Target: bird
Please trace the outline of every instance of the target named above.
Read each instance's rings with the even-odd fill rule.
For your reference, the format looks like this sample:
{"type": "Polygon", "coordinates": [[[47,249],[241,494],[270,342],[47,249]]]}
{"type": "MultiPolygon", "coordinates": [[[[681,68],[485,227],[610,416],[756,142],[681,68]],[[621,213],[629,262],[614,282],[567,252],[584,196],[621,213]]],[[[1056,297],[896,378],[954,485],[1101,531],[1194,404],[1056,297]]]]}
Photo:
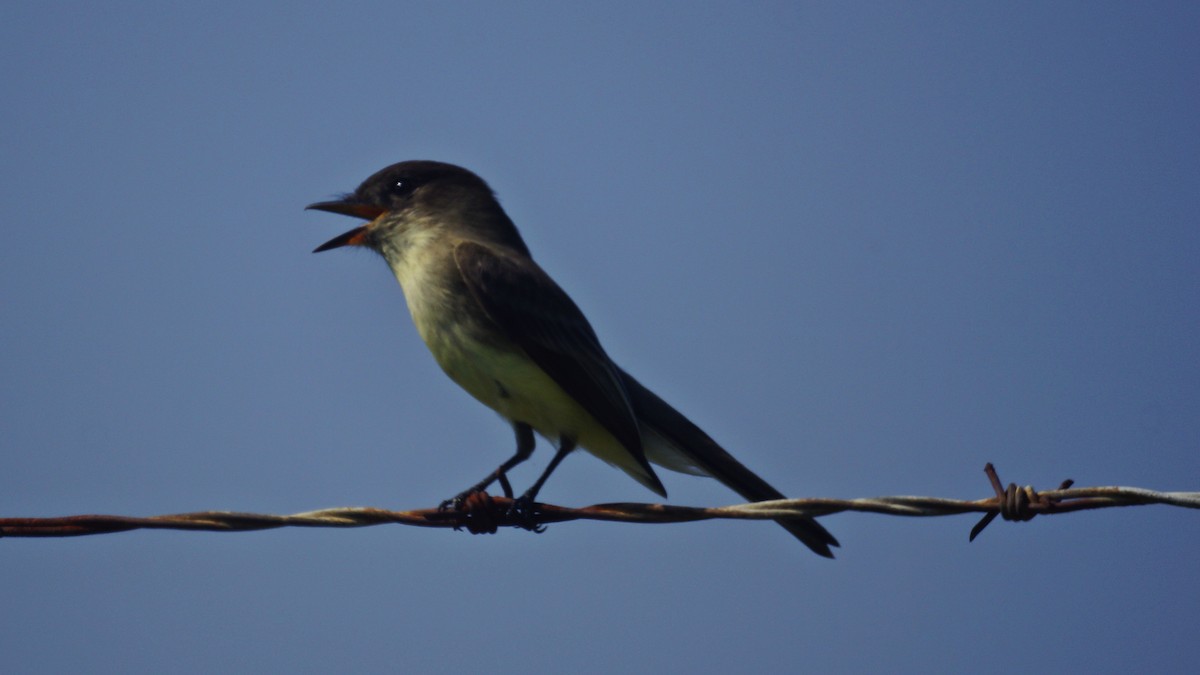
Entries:
{"type": "MultiPolygon", "coordinates": [[[[464,390],[511,423],[517,440],[514,454],[477,484],[442,505],[458,504],[497,481],[510,493],[506,473],[532,455],[536,433],[558,447],[548,466],[514,506],[527,509],[559,462],[578,447],[615,466],[665,499],[667,492],[651,464],[679,472],[713,477],[749,501],[784,499],[784,495],[736,459],[694,423],[616,364],[606,353],[587,318],[565,291],[538,265],[490,186],[474,172],[450,163],[412,159],[391,165],[366,178],[353,192],[305,207],[368,221],[316,247],[315,253],[348,246],[369,248],[382,256],[399,282],[418,333],[444,372],[464,390]]],[[[777,522],[819,556],[830,558],[837,540],[811,517],[781,519],[777,522]]]]}

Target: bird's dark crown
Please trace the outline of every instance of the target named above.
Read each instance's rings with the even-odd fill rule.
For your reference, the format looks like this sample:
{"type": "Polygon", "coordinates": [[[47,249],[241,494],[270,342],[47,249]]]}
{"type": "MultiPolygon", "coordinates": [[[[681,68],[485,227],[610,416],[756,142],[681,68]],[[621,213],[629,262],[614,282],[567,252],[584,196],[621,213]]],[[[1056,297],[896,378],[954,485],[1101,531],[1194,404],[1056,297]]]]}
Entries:
{"type": "Polygon", "coordinates": [[[354,192],[346,196],[348,200],[360,203],[388,207],[410,196],[419,188],[434,184],[440,188],[458,188],[457,192],[467,195],[494,198],[492,190],[480,177],[468,170],[452,164],[426,160],[413,160],[393,164],[375,173],[362,182],[354,192]]]}

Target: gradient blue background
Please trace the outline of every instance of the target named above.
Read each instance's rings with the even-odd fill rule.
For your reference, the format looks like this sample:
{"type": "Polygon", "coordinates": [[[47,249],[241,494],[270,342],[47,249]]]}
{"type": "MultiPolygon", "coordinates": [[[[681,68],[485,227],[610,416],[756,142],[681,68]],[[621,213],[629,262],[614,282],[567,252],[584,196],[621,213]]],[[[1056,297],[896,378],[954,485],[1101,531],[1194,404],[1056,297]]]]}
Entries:
{"type": "MultiPolygon", "coordinates": [[[[797,496],[925,495],[986,498],[985,461],[995,461],[1004,481],[1200,490],[1200,7],[1193,3],[588,3],[303,4],[6,2],[0,10],[0,302],[0,515],[34,516],[104,513],[143,515],[212,509],[285,513],[332,506],[429,507],[479,478],[512,449],[509,428],[442,376],[413,330],[398,285],[369,252],[308,253],[354,221],[302,210],[395,161],[422,157],[464,164],[490,181],[540,261],[586,310],[611,355],[784,491],[797,496]]],[[[972,517],[920,520],[847,513],[824,521],[842,542],[838,561],[819,560],[771,524],[723,523],[659,526],[577,523],[487,537],[405,527],[230,534],[142,532],[77,539],[1,541],[0,657],[7,672],[841,672],[1180,671],[1200,663],[1200,513],[1148,506],[995,525],[969,546],[972,517]]],[[[656,500],[619,472],[586,455],[569,458],[542,495],[553,503],[656,500]]],[[[739,501],[715,482],[664,473],[672,503],[714,505],[739,501]]],[[[550,457],[545,445],[513,479],[527,485],[550,457]]]]}

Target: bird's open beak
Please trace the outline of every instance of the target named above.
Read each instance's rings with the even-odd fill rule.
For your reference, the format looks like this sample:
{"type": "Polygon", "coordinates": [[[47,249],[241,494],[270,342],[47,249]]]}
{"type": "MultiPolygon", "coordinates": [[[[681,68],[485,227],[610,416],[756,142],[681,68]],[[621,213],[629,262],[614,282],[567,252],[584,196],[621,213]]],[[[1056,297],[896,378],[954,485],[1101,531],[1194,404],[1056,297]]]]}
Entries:
{"type": "MultiPolygon", "coordinates": [[[[307,206],[305,210],[319,210],[373,221],[386,211],[378,206],[367,205],[345,201],[328,201],[315,203],[307,206]]],[[[363,225],[347,232],[332,239],[314,249],[314,253],[350,245],[355,246],[362,245],[366,242],[367,225],[363,225]]]]}

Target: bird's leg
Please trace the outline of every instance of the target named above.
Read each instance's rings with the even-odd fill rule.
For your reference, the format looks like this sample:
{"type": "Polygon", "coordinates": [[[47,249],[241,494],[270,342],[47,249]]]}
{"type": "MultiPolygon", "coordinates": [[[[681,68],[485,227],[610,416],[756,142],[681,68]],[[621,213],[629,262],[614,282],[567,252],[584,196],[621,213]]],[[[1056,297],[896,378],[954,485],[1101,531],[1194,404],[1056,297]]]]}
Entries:
{"type": "Polygon", "coordinates": [[[443,501],[439,506],[439,510],[459,509],[469,495],[485,491],[494,482],[499,481],[506,497],[512,498],[513,494],[510,484],[506,476],[507,472],[530,457],[535,447],[536,442],[533,433],[532,427],[523,423],[514,423],[514,427],[517,445],[514,455],[507,460],[481,481],[450,499],[443,501]]]}
{"type": "Polygon", "coordinates": [[[571,453],[576,447],[575,440],[568,437],[561,437],[558,450],[542,474],[530,488],[518,498],[514,500],[509,512],[519,524],[518,526],[537,532],[542,532],[545,528],[537,523],[537,514],[533,506],[535,498],[544,484],[551,474],[567,455],[571,453]]]}

